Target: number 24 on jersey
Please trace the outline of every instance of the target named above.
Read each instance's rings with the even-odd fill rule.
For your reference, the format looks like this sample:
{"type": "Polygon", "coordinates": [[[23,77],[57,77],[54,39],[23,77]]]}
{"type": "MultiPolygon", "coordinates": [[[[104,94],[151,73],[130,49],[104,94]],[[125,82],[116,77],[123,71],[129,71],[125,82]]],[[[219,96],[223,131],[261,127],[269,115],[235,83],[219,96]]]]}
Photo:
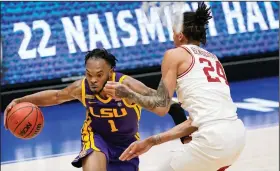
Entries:
{"type": "Polygon", "coordinates": [[[211,61],[205,58],[199,58],[199,62],[201,63],[205,63],[208,65],[203,68],[203,70],[205,75],[206,75],[208,82],[221,82],[221,79],[223,79],[228,86],[228,83],[225,72],[224,71],[223,67],[219,61],[217,60],[214,65],[213,65],[211,61]],[[216,73],[218,77],[212,76],[211,77],[210,73],[216,73]]]}

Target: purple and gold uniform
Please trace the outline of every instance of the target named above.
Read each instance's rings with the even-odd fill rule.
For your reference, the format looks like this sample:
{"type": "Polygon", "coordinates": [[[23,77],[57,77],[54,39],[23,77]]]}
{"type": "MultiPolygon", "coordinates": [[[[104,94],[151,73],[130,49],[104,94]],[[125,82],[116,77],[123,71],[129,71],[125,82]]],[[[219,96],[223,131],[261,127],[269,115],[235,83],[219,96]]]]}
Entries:
{"type": "MultiPolygon", "coordinates": [[[[111,98],[103,99],[98,95],[93,94],[89,87],[88,81],[84,78],[82,82],[82,98],[83,104],[87,110],[87,116],[81,131],[82,148],[80,153],[71,164],[76,167],[82,167],[82,158],[88,155],[94,151],[99,151],[104,153],[106,157],[108,162],[107,169],[109,171],[138,171],[139,159],[135,158],[129,161],[120,161],[118,158],[127,147],[133,142],[139,139],[139,135],[138,131],[139,121],[141,113],[141,107],[136,104],[128,104],[124,99],[117,101],[111,98]]],[[[120,73],[113,72],[113,81],[122,82],[126,76],[120,73]]]]}

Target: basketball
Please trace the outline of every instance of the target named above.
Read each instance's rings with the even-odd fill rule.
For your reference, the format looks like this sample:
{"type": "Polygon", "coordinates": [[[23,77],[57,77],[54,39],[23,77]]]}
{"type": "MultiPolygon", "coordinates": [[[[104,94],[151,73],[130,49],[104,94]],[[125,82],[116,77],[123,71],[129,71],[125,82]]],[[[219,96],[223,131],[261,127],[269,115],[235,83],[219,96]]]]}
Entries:
{"type": "Polygon", "coordinates": [[[42,113],[40,109],[35,105],[31,103],[26,102],[22,102],[14,106],[9,112],[7,118],[7,126],[11,133],[18,138],[25,139],[30,139],[36,137],[41,131],[44,125],[44,118],[42,113]]]}

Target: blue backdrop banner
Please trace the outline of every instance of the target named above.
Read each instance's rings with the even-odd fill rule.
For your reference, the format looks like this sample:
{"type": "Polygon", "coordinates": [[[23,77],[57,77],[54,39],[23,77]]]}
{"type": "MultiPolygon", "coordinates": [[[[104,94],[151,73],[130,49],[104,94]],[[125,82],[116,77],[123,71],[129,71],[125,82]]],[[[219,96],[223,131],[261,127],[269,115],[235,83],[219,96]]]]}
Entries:
{"type": "MultiPolygon", "coordinates": [[[[117,70],[135,69],[160,65],[164,51],[169,48],[173,47],[172,29],[171,25],[164,26],[160,20],[156,20],[160,17],[157,13],[152,13],[148,19],[141,8],[142,2],[1,2],[1,32],[2,66],[5,71],[2,77],[1,84],[6,85],[61,78],[66,78],[76,76],[80,76],[84,74],[84,56],[87,51],[99,47],[103,47],[109,49],[118,59],[117,70]]],[[[279,13],[278,15],[279,6],[278,2],[207,2],[212,8],[212,13],[213,17],[210,21],[207,33],[207,43],[205,48],[216,55],[220,58],[232,57],[246,55],[260,54],[278,51],[279,13]]],[[[184,8],[188,11],[195,11],[197,7],[197,2],[186,2],[184,8]]],[[[170,17],[167,13],[163,13],[168,21],[170,17]]],[[[167,6],[163,11],[168,11],[171,7],[167,6]]]]}

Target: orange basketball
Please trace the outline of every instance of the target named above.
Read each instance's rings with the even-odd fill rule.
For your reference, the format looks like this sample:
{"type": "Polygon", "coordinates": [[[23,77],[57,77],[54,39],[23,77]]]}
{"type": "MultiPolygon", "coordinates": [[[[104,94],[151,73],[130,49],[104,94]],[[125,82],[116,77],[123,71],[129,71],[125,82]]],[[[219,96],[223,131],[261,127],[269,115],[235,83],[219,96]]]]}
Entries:
{"type": "Polygon", "coordinates": [[[14,106],[9,112],[7,118],[7,126],[11,133],[17,137],[23,139],[29,139],[33,138],[38,135],[41,131],[44,125],[44,118],[42,113],[40,109],[35,105],[31,103],[26,102],[22,102],[14,106]]]}

